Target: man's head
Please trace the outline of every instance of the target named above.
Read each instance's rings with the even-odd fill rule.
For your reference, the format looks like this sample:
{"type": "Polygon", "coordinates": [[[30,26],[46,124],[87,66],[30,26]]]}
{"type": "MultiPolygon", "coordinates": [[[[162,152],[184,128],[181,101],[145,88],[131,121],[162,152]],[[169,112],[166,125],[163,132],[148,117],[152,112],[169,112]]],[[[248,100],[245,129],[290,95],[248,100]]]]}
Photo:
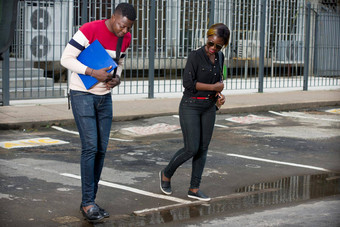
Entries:
{"type": "Polygon", "coordinates": [[[129,32],[132,27],[134,22],[136,19],[136,13],[134,8],[131,4],[125,3],[119,3],[115,9],[114,13],[111,17],[109,21],[109,30],[114,33],[117,37],[122,37],[127,33],[129,32]]]}
{"type": "Polygon", "coordinates": [[[117,15],[119,14],[120,15],[127,18],[132,21],[135,21],[136,17],[136,13],[134,8],[131,4],[127,3],[119,3],[115,9],[114,14],[117,15]]]}

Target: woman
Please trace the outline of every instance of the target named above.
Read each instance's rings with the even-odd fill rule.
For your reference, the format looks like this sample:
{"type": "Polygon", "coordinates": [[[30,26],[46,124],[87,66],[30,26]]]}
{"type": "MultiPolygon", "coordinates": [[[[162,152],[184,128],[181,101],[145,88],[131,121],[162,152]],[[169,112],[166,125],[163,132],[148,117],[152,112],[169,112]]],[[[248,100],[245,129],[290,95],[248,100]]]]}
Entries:
{"type": "Polygon", "coordinates": [[[209,202],[210,198],[203,193],[199,188],[208,150],[214,127],[216,114],[216,108],[215,103],[218,106],[223,105],[225,101],[225,96],[221,94],[224,87],[222,79],[222,69],[219,62],[221,57],[224,63],[224,58],[223,54],[219,55],[218,52],[224,47],[228,45],[230,34],[228,27],[221,23],[211,25],[207,33],[207,41],[206,45],[190,53],[185,67],[183,79],[184,92],[179,109],[180,123],[182,131],[184,143],[184,148],[177,151],[168,164],[165,169],[160,171],[160,187],[162,192],[168,195],[172,193],[170,181],[177,168],[192,157],[192,170],[190,186],[187,197],[209,202]]]}

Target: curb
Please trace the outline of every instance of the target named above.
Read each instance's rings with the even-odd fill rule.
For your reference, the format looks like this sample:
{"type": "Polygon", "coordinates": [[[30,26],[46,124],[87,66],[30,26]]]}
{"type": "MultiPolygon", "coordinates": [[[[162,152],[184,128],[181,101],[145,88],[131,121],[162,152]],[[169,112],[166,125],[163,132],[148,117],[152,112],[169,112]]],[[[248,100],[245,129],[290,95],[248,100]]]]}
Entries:
{"type": "MultiPolygon", "coordinates": [[[[328,101],[320,102],[322,101],[312,102],[291,103],[285,104],[257,105],[252,106],[240,107],[225,107],[216,112],[218,114],[228,114],[245,113],[264,112],[272,110],[273,111],[283,111],[301,109],[310,108],[314,108],[330,106],[340,106],[340,100],[338,101],[328,101]]],[[[53,125],[59,126],[62,125],[75,125],[74,119],[59,119],[57,120],[45,121],[27,122],[5,123],[0,123],[0,130],[18,130],[25,129],[46,127],[47,128],[53,125]]],[[[128,121],[149,118],[163,116],[167,116],[179,114],[177,110],[171,112],[171,111],[146,114],[141,115],[135,114],[113,116],[113,122],[122,121],[128,121]]]]}

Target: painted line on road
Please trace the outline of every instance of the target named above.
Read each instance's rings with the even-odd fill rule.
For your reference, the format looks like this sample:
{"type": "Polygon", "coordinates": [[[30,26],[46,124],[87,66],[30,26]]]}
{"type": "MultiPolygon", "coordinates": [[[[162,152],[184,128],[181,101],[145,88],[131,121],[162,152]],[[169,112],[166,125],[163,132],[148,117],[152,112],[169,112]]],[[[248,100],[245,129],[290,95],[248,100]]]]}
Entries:
{"type": "MultiPolygon", "coordinates": [[[[168,196],[163,195],[145,191],[127,186],[122,185],[105,181],[100,180],[98,184],[103,185],[109,187],[123,190],[128,191],[146,196],[167,200],[183,204],[188,204],[193,202],[186,200],[174,197],[168,196]]],[[[61,173],[60,175],[80,180],[82,178],[78,175],[66,173],[61,173]]]]}
{"type": "Polygon", "coordinates": [[[215,124],[216,127],[227,128],[228,128],[230,127],[218,124],[215,124]]]}
{"type": "Polygon", "coordinates": [[[324,168],[307,165],[297,164],[296,163],[284,162],[267,159],[259,158],[248,156],[235,154],[231,154],[229,153],[225,155],[236,157],[253,160],[265,162],[278,164],[291,166],[305,168],[309,169],[313,169],[326,172],[335,172],[324,168]]]}
{"type": "Polygon", "coordinates": [[[337,114],[340,114],[340,109],[339,108],[337,109],[330,109],[325,111],[325,112],[337,114]]]}
{"type": "Polygon", "coordinates": [[[270,113],[281,116],[288,117],[300,118],[305,119],[320,120],[327,121],[340,122],[340,120],[334,119],[322,118],[318,118],[305,116],[301,116],[293,115],[285,114],[273,111],[269,111],[269,113],[270,113]]]}
{"type": "Polygon", "coordinates": [[[68,130],[57,126],[52,126],[52,128],[62,132],[64,132],[72,134],[79,135],[79,133],[75,131],[68,130]]]}
{"type": "MultiPolygon", "coordinates": [[[[56,126],[52,126],[52,128],[62,132],[68,133],[72,134],[79,135],[79,132],[69,130],[56,126]]],[[[108,138],[111,140],[120,141],[127,142],[131,142],[134,140],[130,140],[115,138],[108,138]]]]}
{"type": "Polygon", "coordinates": [[[19,140],[9,141],[0,142],[0,147],[2,147],[8,149],[16,148],[33,147],[41,146],[58,145],[66,144],[70,143],[65,141],[53,139],[48,137],[42,137],[44,138],[39,138],[23,139],[19,140]]]}
{"type": "MultiPolygon", "coordinates": [[[[215,124],[216,127],[227,128],[228,128],[230,127],[218,124],[215,124]]],[[[179,115],[173,115],[173,117],[178,118],[179,118],[179,115]]]]}
{"type": "MultiPolygon", "coordinates": [[[[136,215],[138,215],[142,216],[150,213],[159,212],[165,210],[174,209],[182,207],[188,204],[172,204],[174,205],[170,205],[164,206],[151,208],[147,209],[139,210],[132,212],[136,215]]],[[[196,205],[207,204],[209,203],[206,201],[192,201],[194,202],[190,202],[190,206],[196,205]]]]}

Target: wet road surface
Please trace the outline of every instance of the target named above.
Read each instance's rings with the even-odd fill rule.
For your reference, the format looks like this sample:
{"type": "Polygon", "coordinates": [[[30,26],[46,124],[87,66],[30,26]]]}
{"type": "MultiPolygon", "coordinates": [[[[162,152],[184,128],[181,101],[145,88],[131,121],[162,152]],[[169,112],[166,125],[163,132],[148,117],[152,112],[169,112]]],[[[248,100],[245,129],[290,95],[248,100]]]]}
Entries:
{"type": "MultiPolygon", "coordinates": [[[[336,107],[317,109],[301,110],[286,112],[271,112],[248,114],[218,115],[202,181],[201,190],[213,198],[211,202],[200,202],[187,198],[186,194],[189,186],[191,167],[190,161],[179,167],[172,180],[173,196],[162,195],[159,189],[158,173],[167,163],[175,152],[182,147],[182,137],[177,116],[159,117],[148,119],[112,123],[111,136],[96,202],[108,210],[112,215],[99,226],[114,226],[181,225],[185,226],[201,223],[206,219],[208,225],[213,225],[212,217],[217,218],[220,224],[229,221],[222,218],[235,213],[241,214],[253,209],[266,208],[306,203],[314,199],[321,201],[340,193],[340,139],[340,116],[336,107]]],[[[44,128],[0,131],[0,174],[1,178],[0,191],[0,220],[3,226],[91,226],[82,217],[78,210],[81,198],[79,166],[80,154],[80,141],[74,126],[70,125],[44,128]]]]}

